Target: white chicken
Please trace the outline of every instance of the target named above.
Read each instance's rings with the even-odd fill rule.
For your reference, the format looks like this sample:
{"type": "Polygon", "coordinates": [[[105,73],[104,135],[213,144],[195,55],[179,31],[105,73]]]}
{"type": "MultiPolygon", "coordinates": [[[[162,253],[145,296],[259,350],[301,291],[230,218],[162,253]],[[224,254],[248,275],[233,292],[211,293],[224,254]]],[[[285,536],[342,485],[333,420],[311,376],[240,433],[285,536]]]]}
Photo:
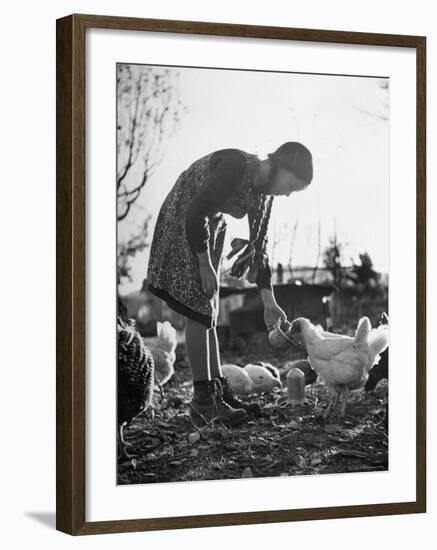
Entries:
{"type": "Polygon", "coordinates": [[[244,395],[251,393],[252,389],[252,382],[250,377],[247,371],[243,368],[237,365],[231,364],[226,364],[221,367],[223,376],[227,377],[233,390],[237,393],[244,395]]]}
{"type": "Polygon", "coordinates": [[[174,365],[176,358],[176,354],[177,338],[176,331],[169,321],[157,322],[157,337],[152,339],[150,338],[144,340],[152,354],[155,365],[155,377],[160,389],[170,380],[174,373],[174,365]]]}
{"type": "MultiPolygon", "coordinates": [[[[279,378],[269,369],[270,365],[262,366],[261,365],[249,364],[244,367],[231,364],[226,364],[221,366],[223,375],[229,379],[232,389],[237,393],[244,395],[252,393],[266,393],[272,391],[273,388],[282,386],[279,378]]],[[[276,370],[274,366],[272,368],[276,370]]]]}
{"type": "Polygon", "coordinates": [[[368,379],[369,371],[380,359],[380,354],[388,347],[388,325],[381,325],[373,330],[370,321],[367,316],[360,319],[354,338],[323,331],[312,324],[308,319],[300,318],[294,320],[288,335],[296,344],[304,343],[306,347],[311,366],[321,377],[326,385],[330,395],[330,402],[324,416],[327,417],[333,405],[341,401],[340,416],[344,418],[349,391],[362,388],[368,379]]]}
{"type": "Polygon", "coordinates": [[[262,366],[271,372],[272,375],[279,380],[280,380],[280,373],[279,369],[270,363],[268,363],[260,361],[258,364],[262,366]]]}
{"type": "Polygon", "coordinates": [[[278,372],[273,366],[268,364],[264,365],[249,364],[244,367],[244,369],[248,374],[252,383],[252,391],[261,394],[271,392],[276,387],[282,387],[278,372]]]}

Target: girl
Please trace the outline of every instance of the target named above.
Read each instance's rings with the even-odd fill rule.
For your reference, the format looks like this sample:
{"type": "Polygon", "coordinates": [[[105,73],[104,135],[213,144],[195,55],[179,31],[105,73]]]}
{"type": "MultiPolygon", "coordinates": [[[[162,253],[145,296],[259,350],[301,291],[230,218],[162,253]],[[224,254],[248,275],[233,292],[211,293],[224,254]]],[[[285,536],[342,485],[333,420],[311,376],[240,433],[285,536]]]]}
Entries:
{"type": "Polygon", "coordinates": [[[264,306],[264,320],[269,331],[287,317],[276,302],[271,282],[271,272],[266,254],[267,230],[274,195],[287,195],[305,189],[312,180],[313,173],[311,152],[298,142],[286,142],[262,161],[255,155],[239,149],[223,149],[209,154],[197,160],[181,173],[161,207],[154,232],[147,277],[150,291],[162,299],[173,309],[186,317],[186,348],[193,380],[194,392],[190,407],[191,420],[197,427],[216,418],[229,426],[241,425],[250,415],[259,416],[261,411],[257,403],[242,403],[234,394],[227,379],[222,376],[216,330],[219,294],[219,269],[226,229],[224,213],[240,219],[247,214],[249,223],[249,240],[235,239],[231,242],[232,250],[228,258],[238,255],[231,269],[231,274],[237,277],[244,277],[258,285],[264,306]]]}

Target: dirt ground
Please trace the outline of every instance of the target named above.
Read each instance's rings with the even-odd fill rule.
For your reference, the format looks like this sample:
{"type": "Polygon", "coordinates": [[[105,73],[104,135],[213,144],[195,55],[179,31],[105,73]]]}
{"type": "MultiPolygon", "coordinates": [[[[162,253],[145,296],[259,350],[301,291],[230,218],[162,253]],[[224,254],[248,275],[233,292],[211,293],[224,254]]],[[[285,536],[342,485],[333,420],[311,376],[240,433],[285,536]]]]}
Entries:
{"type": "MultiPolygon", "coordinates": [[[[355,392],[350,396],[345,420],[337,423],[336,417],[324,421],[322,414],[328,402],[327,391],[320,379],[306,392],[312,392],[317,398],[317,405],[298,408],[279,406],[277,401],[287,390],[276,388],[269,394],[244,398],[249,401],[256,400],[263,408],[264,416],[250,421],[237,428],[229,429],[220,425],[210,426],[199,429],[194,427],[189,419],[188,408],[192,393],[192,386],[188,364],[183,360],[176,363],[174,376],[165,387],[163,396],[155,391],[153,407],[135,419],[125,430],[125,438],[130,444],[128,451],[132,459],[119,452],[118,467],[118,484],[136,484],[202,480],[233,479],[244,477],[265,477],[379,471],[388,470],[388,423],[387,418],[388,394],[386,381],[381,381],[374,393],[366,395],[363,391],[355,392]]],[[[234,356],[228,353],[222,361],[243,364],[259,360],[268,361],[281,369],[285,361],[295,358],[260,355],[256,353],[234,356]]]]}

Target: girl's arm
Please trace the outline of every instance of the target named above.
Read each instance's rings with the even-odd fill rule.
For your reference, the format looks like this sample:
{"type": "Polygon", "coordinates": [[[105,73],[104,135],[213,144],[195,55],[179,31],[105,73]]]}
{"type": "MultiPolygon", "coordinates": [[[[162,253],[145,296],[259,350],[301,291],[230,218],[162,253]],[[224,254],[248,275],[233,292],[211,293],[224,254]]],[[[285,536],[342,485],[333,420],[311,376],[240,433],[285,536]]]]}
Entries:
{"type": "Polygon", "coordinates": [[[281,321],[288,319],[286,315],[282,309],[277,303],[274,294],[273,289],[261,288],[260,293],[264,306],[264,319],[268,332],[274,328],[281,323],[281,321]]]}
{"type": "Polygon", "coordinates": [[[206,251],[197,253],[197,256],[199,264],[199,270],[201,281],[202,289],[206,296],[211,299],[218,290],[218,280],[217,275],[212,265],[208,248],[206,251]]]}
{"type": "Polygon", "coordinates": [[[271,281],[272,275],[271,269],[269,264],[267,260],[265,267],[259,269],[257,277],[255,282],[259,290],[266,289],[270,290],[273,295],[273,289],[271,281]]]}

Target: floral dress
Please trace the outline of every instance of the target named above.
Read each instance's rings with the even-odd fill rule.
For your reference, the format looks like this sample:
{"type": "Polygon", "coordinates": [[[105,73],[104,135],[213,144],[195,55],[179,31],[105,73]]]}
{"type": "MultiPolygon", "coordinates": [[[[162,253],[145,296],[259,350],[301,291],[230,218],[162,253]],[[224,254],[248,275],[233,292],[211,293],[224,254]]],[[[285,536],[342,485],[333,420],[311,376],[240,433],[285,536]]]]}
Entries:
{"type": "MultiPolygon", "coordinates": [[[[151,249],[147,277],[148,286],[151,292],[165,301],[174,310],[205,325],[209,328],[216,326],[218,313],[218,292],[214,300],[210,300],[202,290],[197,253],[209,250],[212,264],[217,273],[222,255],[226,229],[226,223],[223,214],[228,214],[237,218],[254,215],[260,203],[262,195],[255,191],[253,183],[260,161],[257,156],[238,149],[223,149],[209,154],[197,160],[181,173],[161,207],[156,224],[151,249]]],[[[258,288],[271,288],[271,273],[268,264],[266,269],[260,272],[257,281],[258,288]]]]}

